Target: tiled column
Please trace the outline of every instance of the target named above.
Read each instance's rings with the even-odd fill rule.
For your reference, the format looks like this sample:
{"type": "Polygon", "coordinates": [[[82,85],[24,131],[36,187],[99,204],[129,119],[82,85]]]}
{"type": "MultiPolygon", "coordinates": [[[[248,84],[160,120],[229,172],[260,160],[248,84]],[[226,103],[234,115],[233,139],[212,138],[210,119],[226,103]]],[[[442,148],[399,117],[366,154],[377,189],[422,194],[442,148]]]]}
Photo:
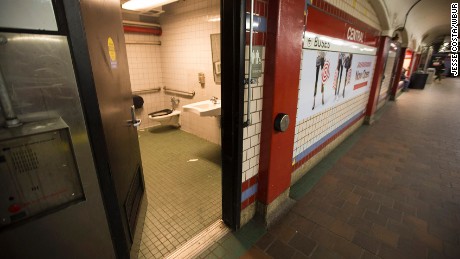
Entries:
{"type": "Polygon", "coordinates": [[[390,100],[395,100],[399,82],[401,77],[403,64],[404,62],[405,55],[407,48],[408,47],[401,47],[399,54],[397,67],[396,70],[395,79],[392,86],[390,100]]]}
{"type": "Polygon", "coordinates": [[[408,76],[410,76],[413,72],[413,66],[416,60],[415,59],[415,54],[416,54],[414,50],[412,53],[411,51],[411,60],[409,65],[410,66],[406,68],[408,71],[408,76]]]}
{"type": "Polygon", "coordinates": [[[421,54],[422,53],[416,53],[414,52],[413,56],[413,60],[414,64],[413,69],[411,72],[411,74],[417,71],[420,64],[421,54]]]}
{"type": "Polygon", "coordinates": [[[390,38],[387,36],[381,36],[379,39],[379,45],[377,55],[377,57],[372,84],[370,91],[369,98],[366,111],[365,124],[372,124],[374,115],[377,109],[377,105],[383,76],[385,71],[385,64],[387,59],[390,46],[390,38]]]}
{"type": "Polygon", "coordinates": [[[292,153],[294,142],[295,124],[298,94],[302,41],[302,36],[304,28],[304,15],[305,1],[301,0],[292,1],[282,0],[273,0],[269,5],[267,41],[263,101],[262,127],[259,172],[259,185],[257,197],[258,203],[258,213],[262,214],[268,224],[273,215],[282,208],[288,198],[288,191],[290,186],[292,166],[292,153]],[[290,118],[290,124],[286,132],[278,132],[274,130],[274,120],[278,113],[288,114],[290,118]]]}

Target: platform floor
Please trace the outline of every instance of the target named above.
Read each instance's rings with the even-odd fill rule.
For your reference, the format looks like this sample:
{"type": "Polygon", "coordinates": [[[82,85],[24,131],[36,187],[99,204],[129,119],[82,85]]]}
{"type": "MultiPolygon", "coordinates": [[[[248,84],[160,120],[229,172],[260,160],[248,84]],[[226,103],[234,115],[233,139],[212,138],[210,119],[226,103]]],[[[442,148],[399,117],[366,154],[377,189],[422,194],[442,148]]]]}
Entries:
{"type": "Polygon", "coordinates": [[[291,196],[298,201],[286,215],[268,231],[253,221],[239,231],[225,237],[200,255],[205,258],[294,258],[460,258],[460,79],[446,79],[439,83],[430,84],[423,90],[412,89],[399,97],[396,102],[390,102],[384,107],[380,117],[372,126],[363,126],[295,185],[291,189],[291,196]]]}
{"type": "Polygon", "coordinates": [[[167,127],[162,127],[138,132],[148,201],[148,205],[139,254],[139,258],[163,258],[178,248],[213,223],[221,218],[221,150],[220,146],[197,137],[181,130],[167,127]]]}

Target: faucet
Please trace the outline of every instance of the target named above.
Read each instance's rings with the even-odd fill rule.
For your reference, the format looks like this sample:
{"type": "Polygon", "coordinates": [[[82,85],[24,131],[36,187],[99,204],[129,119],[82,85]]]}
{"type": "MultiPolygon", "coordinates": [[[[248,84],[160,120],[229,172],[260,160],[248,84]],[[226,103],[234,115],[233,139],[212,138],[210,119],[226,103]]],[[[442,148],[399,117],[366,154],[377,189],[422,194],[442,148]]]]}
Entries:
{"type": "Polygon", "coordinates": [[[213,97],[209,100],[214,104],[218,104],[217,103],[218,98],[214,96],[211,96],[213,97]]]}

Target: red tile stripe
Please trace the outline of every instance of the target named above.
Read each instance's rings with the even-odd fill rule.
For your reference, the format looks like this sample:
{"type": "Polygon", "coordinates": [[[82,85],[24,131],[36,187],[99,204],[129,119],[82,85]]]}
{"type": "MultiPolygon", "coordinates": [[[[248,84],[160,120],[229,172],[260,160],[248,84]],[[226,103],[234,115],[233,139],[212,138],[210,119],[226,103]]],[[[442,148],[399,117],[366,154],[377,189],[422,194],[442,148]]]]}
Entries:
{"type": "MultiPolygon", "coordinates": [[[[254,13],[257,15],[261,16],[265,16],[267,12],[266,7],[267,9],[267,3],[264,1],[256,1],[258,0],[254,1],[254,13]]],[[[246,1],[246,11],[249,12],[250,10],[250,1],[246,1]]]]}
{"type": "Polygon", "coordinates": [[[255,202],[256,195],[257,194],[253,195],[241,203],[241,210],[243,210],[247,207],[255,202]]]}
{"type": "MultiPolygon", "coordinates": [[[[253,37],[253,45],[257,46],[257,45],[261,46],[265,46],[266,44],[266,33],[258,32],[254,32],[253,37]]],[[[246,45],[249,45],[250,38],[250,33],[248,32],[246,32],[246,45]]]]}
{"type": "MultiPolygon", "coordinates": [[[[242,192],[246,191],[249,188],[258,183],[258,175],[256,175],[254,176],[242,183],[242,192]]],[[[241,210],[245,209],[248,206],[255,202],[255,196],[257,195],[257,191],[256,193],[245,200],[241,203],[241,210]]]]}

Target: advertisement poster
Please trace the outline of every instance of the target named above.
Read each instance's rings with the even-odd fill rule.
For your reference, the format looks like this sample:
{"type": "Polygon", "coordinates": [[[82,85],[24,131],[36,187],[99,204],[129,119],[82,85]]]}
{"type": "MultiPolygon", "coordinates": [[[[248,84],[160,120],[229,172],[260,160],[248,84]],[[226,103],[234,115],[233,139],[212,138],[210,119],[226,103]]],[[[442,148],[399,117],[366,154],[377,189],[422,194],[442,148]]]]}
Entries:
{"type": "Polygon", "coordinates": [[[356,53],[310,49],[303,49],[303,56],[299,89],[299,96],[297,118],[298,122],[331,107],[335,106],[343,102],[361,94],[369,91],[372,81],[376,57],[372,55],[365,55],[356,53]]]}

